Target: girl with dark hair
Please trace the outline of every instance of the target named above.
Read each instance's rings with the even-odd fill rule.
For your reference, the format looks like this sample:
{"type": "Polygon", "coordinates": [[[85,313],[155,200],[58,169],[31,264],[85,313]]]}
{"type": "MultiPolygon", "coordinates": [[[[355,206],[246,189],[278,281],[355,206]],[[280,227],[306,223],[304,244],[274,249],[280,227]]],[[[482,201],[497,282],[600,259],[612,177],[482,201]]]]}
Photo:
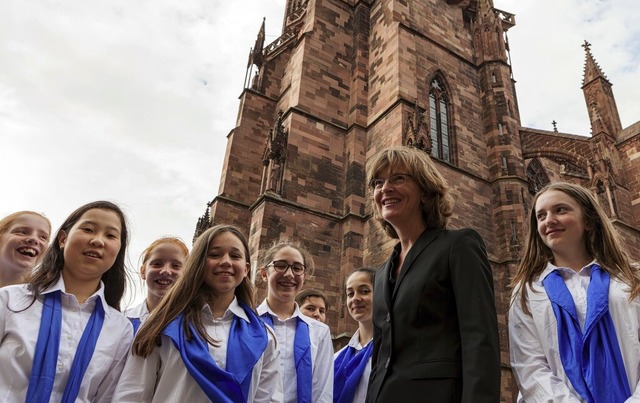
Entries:
{"type": "Polygon", "coordinates": [[[509,318],[510,359],[515,379],[524,401],[531,402],[553,401],[572,402],[607,402],[640,401],[640,271],[632,265],[609,218],[590,191],[582,186],[561,182],[548,184],[534,196],[529,215],[529,226],[523,254],[512,283],[513,289],[509,318]]]}
{"type": "Polygon", "coordinates": [[[7,216],[0,221],[0,287],[16,284],[24,283],[42,257],[48,243],[51,230],[51,222],[41,214],[31,211],[20,211],[7,216]]]}
{"type": "Polygon", "coordinates": [[[254,288],[249,276],[250,256],[248,245],[244,236],[235,226],[217,225],[207,230],[198,237],[188,258],[182,275],[139,329],[126,365],[114,396],[114,402],[275,402],[282,401],[282,386],[278,372],[280,365],[275,338],[254,311],[254,288]]]}
{"type": "Polygon", "coordinates": [[[331,403],[333,392],[333,344],[328,326],[303,314],[295,300],[296,294],[302,289],[306,276],[313,272],[313,260],[309,254],[299,243],[290,241],[279,241],[263,253],[263,264],[260,270],[261,279],[267,284],[267,297],[257,309],[263,320],[273,328],[276,334],[282,363],[281,375],[284,382],[284,403],[331,403]]]}
{"type": "Polygon", "coordinates": [[[371,363],[373,331],[372,313],[373,295],[373,288],[375,272],[372,268],[359,268],[352,272],[346,280],[347,309],[352,318],[358,322],[358,330],[354,333],[347,346],[336,353],[334,357],[334,403],[364,403],[366,399],[367,387],[371,371],[371,363]]]}
{"type": "Polygon", "coordinates": [[[321,291],[314,289],[306,289],[301,291],[296,295],[295,300],[303,314],[321,322],[326,324],[326,315],[328,303],[326,295],[321,291]]]}
{"type": "Polygon", "coordinates": [[[125,257],[128,235],[125,217],[120,208],[111,202],[100,201],[87,204],[77,209],[64,221],[42,261],[27,284],[4,287],[0,291],[0,361],[3,365],[0,381],[0,401],[59,402],[89,401],[109,403],[125,362],[132,338],[132,325],[119,311],[119,303],[125,289],[126,272],[125,257]]]}
{"type": "Polygon", "coordinates": [[[143,302],[125,311],[125,315],[130,319],[134,327],[134,333],[137,331],[141,323],[145,321],[149,315],[157,306],[162,298],[173,286],[182,272],[183,266],[189,252],[187,246],[180,239],[173,237],[162,237],[151,243],[151,245],[144,250],[141,256],[141,262],[140,273],[141,277],[145,282],[147,290],[147,296],[143,302]]]}

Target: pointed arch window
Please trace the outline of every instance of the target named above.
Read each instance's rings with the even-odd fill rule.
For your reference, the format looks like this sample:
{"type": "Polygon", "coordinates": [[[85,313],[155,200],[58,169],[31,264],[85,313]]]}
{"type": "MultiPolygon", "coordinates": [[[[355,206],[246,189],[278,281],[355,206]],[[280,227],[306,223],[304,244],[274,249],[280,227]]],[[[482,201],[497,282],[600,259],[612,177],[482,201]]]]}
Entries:
{"type": "Polygon", "coordinates": [[[431,156],[453,164],[451,135],[449,99],[447,92],[442,82],[439,78],[435,78],[431,81],[429,95],[429,115],[431,147],[431,156]]]}
{"type": "Polygon", "coordinates": [[[542,165],[538,159],[534,158],[529,164],[526,171],[526,174],[529,186],[529,193],[533,195],[535,194],[550,182],[550,181],[542,165]]]}

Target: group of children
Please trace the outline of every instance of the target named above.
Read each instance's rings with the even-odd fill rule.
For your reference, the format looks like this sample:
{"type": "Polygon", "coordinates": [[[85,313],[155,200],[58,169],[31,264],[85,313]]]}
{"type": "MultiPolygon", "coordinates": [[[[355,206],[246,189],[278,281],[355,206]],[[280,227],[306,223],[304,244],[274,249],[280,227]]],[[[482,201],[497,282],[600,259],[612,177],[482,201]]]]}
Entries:
{"type": "MultiPolygon", "coordinates": [[[[0,359],[4,366],[0,380],[0,401],[61,402],[89,401],[118,402],[214,401],[220,402],[331,402],[346,389],[353,395],[357,387],[336,360],[336,393],[334,389],[334,354],[330,331],[327,325],[302,313],[295,299],[314,266],[311,256],[298,243],[287,241],[280,242],[263,252],[259,275],[268,287],[267,298],[258,306],[250,274],[251,264],[248,243],[241,231],[230,225],[218,225],[208,229],[195,241],[191,253],[181,240],[167,237],[156,240],[142,253],[140,275],[146,284],[147,294],[144,302],[120,314],[120,303],[126,283],[125,252],[128,241],[127,221],[120,208],[111,202],[94,202],[80,207],[67,218],[49,243],[50,223],[44,216],[34,212],[17,212],[0,221],[0,264],[0,359]]],[[[358,342],[365,346],[371,338],[371,274],[367,275],[368,293],[359,287],[348,297],[349,312],[370,323],[358,342]]],[[[339,355],[342,366],[348,365],[354,356],[339,355]]],[[[326,298],[317,311],[326,312],[326,298]]],[[[363,383],[368,373],[362,370],[363,383]]]]}
{"type": "MultiPolygon", "coordinates": [[[[147,297],[141,304],[120,314],[120,303],[126,284],[125,251],[129,234],[125,217],[118,205],[102,201],[84,205],[70,214],[50,241],[51,222],[37,212],[17,212],[0,221],[0,361],[3,367],[0,383],[0,401],[47,402],[51,401],[158,402],[172,401],[259,402],[365,402],[370,371],[374,329],[371,321],[374,269],[359,268],[346,279],[347,310],[359,326],[347,346],[334,354],[329,327],[323,323],[328,303],[322,293],[300,292],[314,266],[312,257],[296,242],[279,242],[261,254],[259,276],[267,285],[267,298],[257,305],[251,273],[250,251],[244,234],[232,225],[216,225],[199,236],[191,251],[177,238],[159,238],[142,253],[140,274],[147,284],[147,297]]],[[[640,271],[631,264],[607,216],[587,189],[567,183],[554,183],[541,190],[533,199],[524,253],[514,279],[509,324],[511,366],[523,401],[619,402],[631,398],[640,399],[640,271]]]]}

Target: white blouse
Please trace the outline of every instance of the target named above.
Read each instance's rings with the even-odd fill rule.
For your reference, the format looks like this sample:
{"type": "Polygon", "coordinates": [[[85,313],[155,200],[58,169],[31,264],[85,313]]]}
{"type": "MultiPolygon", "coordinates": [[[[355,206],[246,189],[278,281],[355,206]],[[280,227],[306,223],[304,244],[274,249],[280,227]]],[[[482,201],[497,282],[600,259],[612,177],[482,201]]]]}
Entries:
{"type": "Polygon", "coordinates": [[[146,300],[139,304],[135,306],[124,311],[124,315],[128,318],[136,318],[140,319],[141,325],[147,319],[150,313],[147,307],[146,300]]]}
{"type": "MultiPolygon", "coordinates": [[[[194,402],[209,402],[208,398],[199,385],[192,377],[185,366],[179,351],[168,336],[161,335],[161,346],[157,346],[147,358],[130,354],[114,396],[114,402],[194,402]]],[[[278,371],[280,367],[280,358],[272,332],[267,330],[268,338],[267,347],[253,369],[248,401],[256,403],[269,402],[282,402],[282,384],[278,371]]],[[[209,344],[209,351],[217,365],[222,369],[226,369],[227,344],[234,315],[248,322],[250,320],[235,298],[220,319],[214,319],[208,304],[203,308],[205,329],[212,338],[221,342],[217,348],[209,344]]]]}
{"type": "MultiPolygon", "coordinates": [[[[104,299],[104,285],[100,282],[100,289],[90,297],[83,304],[79,303],[74,295],[66,293],[63,279],[60,277],[59,281],[43,294],[61,290],[62,319],[60,344],[55,378],[50,401],[61,401],[78,344],[99,297],[105,312],[104,322],[93,354],[82,381],[76,402],[112,402],[112,395],[125,363],[133,335],[132,326],[129,320],[117,310],[107,305],[104,299]]],[[[0,402],[16,402],[25,400],[40,326],[44,297],[40,297],[30,306],[33,294],[28,289],[26,284],[4,287],[0,289],[0,359],[1,366],[0,387],[0,402]]]]}
{"type": "Polygon", "coordinates": [[[256,309],[260,315],[267,313],[271,316],[281,358],[281,374],[284,386],[284,403],[297,403],[297,377],[294,359],[294,345],[297,322],[297,318],[301,318],[308,324],[311,347],[312,371],[312,402],[317,403],[333,403],[333,378],[334,374],[333,361],[333,346],[329,327],[323,323],[302,314],[297,304],[293,315],[282,322],[268,305],[266,300],[256,309]]]}
{"type": "MultiPolygon", "coordinates": [[[[552,271],[558,268],[573,298],[579,320],[583,327],[586,310],[586,292],[590,279],[590,263],[579,272],[566,268],[559,268],[549,263],[540,277],[532,283],[533,293],[527,285],[524,289],[532,316],[525,314],[518,295],[513,301],[509,313],[510,359],[514,376],[521,394],[519,401],[534,402],[579,402],[583,401],[574,389],[563,368],[559,353],[556,319],[549,299],[541,281],[552,271]]],[[[640,402],[639,368],[640,364],[640,302],[638,298],[629,302],[628,286],[611,277],[609,289],[609,309],[616,331],[618,341],[621,351],[630,388],[633,394],[626,402],[640,402]]]]}

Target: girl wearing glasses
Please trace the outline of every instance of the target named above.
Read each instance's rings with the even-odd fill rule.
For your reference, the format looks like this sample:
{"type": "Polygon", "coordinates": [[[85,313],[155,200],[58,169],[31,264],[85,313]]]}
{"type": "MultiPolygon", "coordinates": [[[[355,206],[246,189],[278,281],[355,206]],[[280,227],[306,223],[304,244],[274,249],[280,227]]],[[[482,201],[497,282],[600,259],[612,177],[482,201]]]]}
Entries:
{"type": "Polygon", "coordinates": [[[371,380],[367,400],[371,402],[414,401],[418,397],[437,402],[498,402],[500,398],[500,356],[492,274],[483,242],[478,233],[472,229],[446,230],[447,218],[452,215],[453,201],[444,180],[425,151],[409,147],[396,147],[383,150],[367,161],[367,175],[372,191],[375,218],[390,237],[398,240],[388,260],[377,272],[375,278],[373,305],[374,342],[371,380]]]}
{"type": "Polygon", "coordinates": [[[254,311],[254,287],[249,277],[250,257],[247,240],[235,226],[217,225],[207,230],[198,237],[187,260],[181,276],[140,328],[113,398],[113,402],[180,402],[261,403],[282,402],[282,387],[279,375],[280,362],[273,335],[254,311]]]}
{"type": "Polygon", "coordinates": [[[309,254],[298,244],[286,241],[275,244],[263,254],[263,265],[260,270],[261,277],[268,287],[267,297],[258,308],[258,312],[266,323],[270,325],[275,331],[280,353],[284,391],[284,403],[296,403],[300,402],[311,403],[331,403],[333,399],[333,346],[328,326],[304,315],[295,301],[295,296],[302,288],[307,273],[313,269],[313,261],[309,254]]]}

